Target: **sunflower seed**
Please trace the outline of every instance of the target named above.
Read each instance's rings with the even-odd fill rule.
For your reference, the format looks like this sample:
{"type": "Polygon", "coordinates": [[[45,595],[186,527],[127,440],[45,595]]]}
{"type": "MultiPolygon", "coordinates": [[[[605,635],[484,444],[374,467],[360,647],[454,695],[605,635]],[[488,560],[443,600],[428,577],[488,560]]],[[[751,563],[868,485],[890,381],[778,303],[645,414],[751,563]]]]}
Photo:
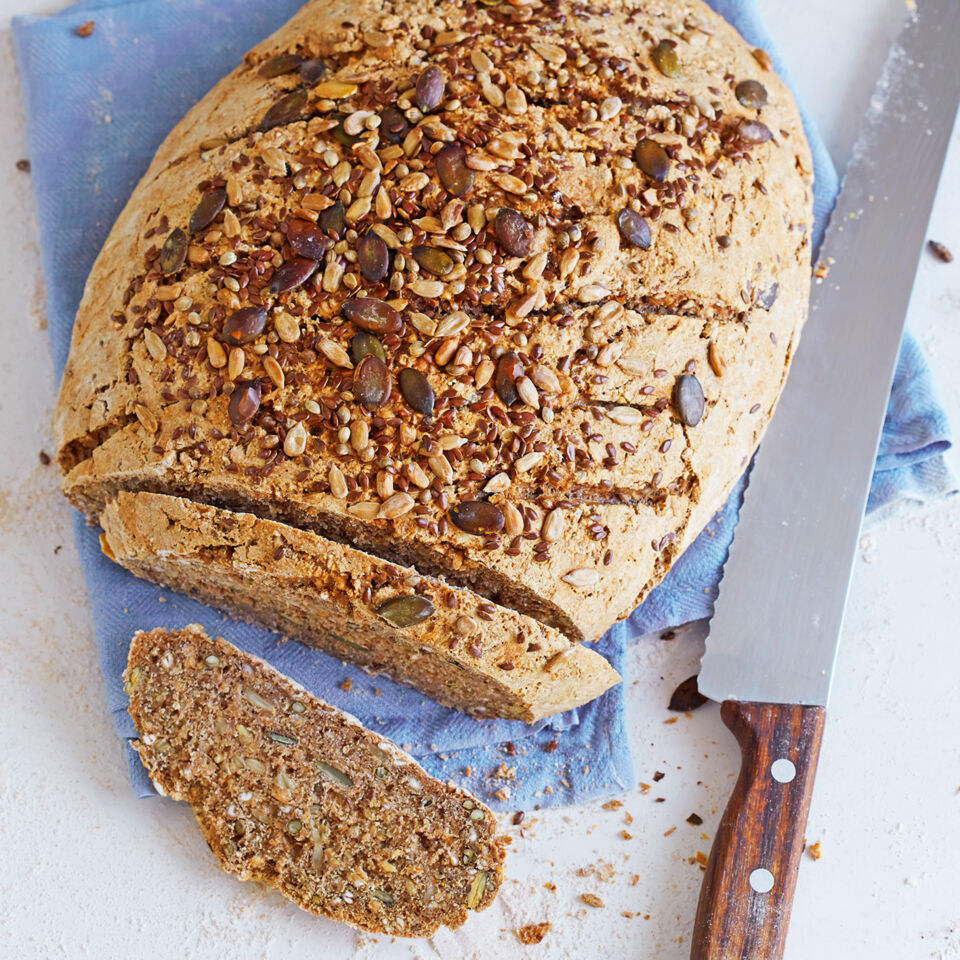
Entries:
{"type": "Polygon", "coordinates": [[[561,577],[563,581],[575,587],[582,588],[590,587],[595,585],[599,582],[600,576],[596,570],[588,568],[576,568],[569,571],[561,577]]]}
{"type": "Polygon", "coordinates": [[[633,407],[625,406],[615,406],[607,409],[607,417],[613,422],[619,425],[628,426],[640,424],[645,418],[644,414],[639,410],[633,407]]]}
{"type": "Polygon", "coordinates": [[[151,357],[156,361],[161,361],[165,359],[167,355],[167,349],[162,339],[153,331],[145,327],[143,335],[144,343],[147,350],[151,357]]]}
{"type": "Polygon", "coordinates": [[[342,345],[335,341],[327,339],[320,342],[320,350],[332,363],[341,368],[350,369],[353,365],[347,352],[342,345]]]}
{"type": "Polygon", "coordinates": [[[412,496],[404,492],[398,492],[389,497],[381,504],[377,515],[379,519],[393,520],[407,513],[415,506],[416,502],[412,496]]]}
{"type": "Polygon", "coordinates": [[[349,491],[344,475],[338,466],[333,465],[329,468],[328,475],[328,482],[333,496],[339,499],[345,499],[349,491]]]}
{"type": "Polygon", "coordinates": [[[541,538],[548,542],[555,542],[561,538],[565,525],[565,518],[562,510],[557,508],[548,512],[545,517],[541,530],[541,538]]]}
{"type": "Polygon", "coordinates": [[[284,453],[289,457],[297,457],[303,454],[306,447],[308,436],[306,429],[302,421],[298,421],[293,428],[286,435],[283,446],[284,453]]]}

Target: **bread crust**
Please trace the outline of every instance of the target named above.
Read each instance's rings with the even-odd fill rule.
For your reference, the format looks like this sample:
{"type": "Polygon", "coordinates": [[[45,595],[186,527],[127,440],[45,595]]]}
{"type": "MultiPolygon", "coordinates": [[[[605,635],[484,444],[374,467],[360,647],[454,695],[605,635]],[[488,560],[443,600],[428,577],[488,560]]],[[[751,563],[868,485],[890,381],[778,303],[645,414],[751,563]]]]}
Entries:
{"type": "Polygon", "coordinates": [[[612,3],[600,18],[559,3],[431,10],[414,3],[309,3],[289,24],[261,44],[172,130],[113,229],[88,281],[58,402],[57,429],[65,493],[93,522],[121,490],[165,492],[282,521],[438,575],[581,639],[594,639],[641,601],[724,501],[769,421],[807,311],[813,168],[796,108],[787,89],[726,23],[700,2],[612,3]],[[357,328],[343,316],[343,303],[360,295],[391,302],[402,316],[402,330],[382,337],[393,391],[373,412],[357,401],[354,371],[327,357],[330,342],[347,351],[357,328]],[[293,254],[286,231],[292,219],[315,220],[344,190],[354,218],[307,285],[270,295],[269,280],[293,254]],[[413,86],[428,66],[438,66],[447,82],[443,100],[394,145],[373,121],[389,106],[414,104],[413,86]],[[194,236],[184,269],[163,276],[156,253],[171,230],[185,227],[204,193],[220,186],[228,193],[223,213],[194,236]],[[231,368],[221,339],[224,320],[234,309],[262,303],[268,315],[262,334],[243,346],[243,372],[231,368]],[[390,277],[371,282],[355,265],[357,241],[373,226],[387,226],[396,240],[390,277]],[[519,532],[468,533],[451,521],[452,506],[487,499],[505,519],[521,515],[519,532]],[[473,162],[473,185],[460,202],[438,177],[435,150],[458,141],[473,162]],[[285,52],[328,62],[321,85],[303,86],[298,72],[266,79],[259,70],[285,52]],[[515,207],[532,227],[530,255],[511,256],[496,231],[496,210],[515,207]],[[507,352],[516,353],[531,402],[505,402],[489,372],[507,352]],[[439,402],[432,418],[411,410],[397,382],[403,367],[423,373],[439,402]],[[255,132],[272,103],[302,88],[307,119],[255,132]],[[703,416],[688,425],[673,400],[676,380],[695,375],[706,397],[703,416]],[[432,246],[459,261],[447,281],[410,266],[416,246],[432,246]],[[262,393],[256,416],[238,425],[230,416],[231,389],[255,378],[262,393]],[[669,154],[669,173],[661,183],[640,166],[633,150],[640,139],[656,140],[669,154]],[[629,246],[615,219],[625,207],[645,219],[650,247],[629,246]],[[416,502],[401,516],[385,517],[379,508],[398,491],[416,502]],[[762,83],[764,106],[745,106],[742,80],[762,83]],[[372,148],[335,133],[347,117],[372,148]],[[300,423],[308,435],[303,452],[286,438],[300,423]],[[665,43],[678,60],[678,77],[658,52],[665,43]]]}
{"type": "Polygon", "coordinates": [[[192,595],[307,644],[418,688],[438,701],[479,717],[500,716],[532,722],[590,701],[621,680],[603,657],[534,619],[494,605],[471,593],[301,530],[278,523],[162,495],[121,493],[101,514],[107,550],[114,560],[138,575],[192,595]],[[429,599],[432,611],[418,623],[396,626],[386,619],[399,598],[429,599]]]}

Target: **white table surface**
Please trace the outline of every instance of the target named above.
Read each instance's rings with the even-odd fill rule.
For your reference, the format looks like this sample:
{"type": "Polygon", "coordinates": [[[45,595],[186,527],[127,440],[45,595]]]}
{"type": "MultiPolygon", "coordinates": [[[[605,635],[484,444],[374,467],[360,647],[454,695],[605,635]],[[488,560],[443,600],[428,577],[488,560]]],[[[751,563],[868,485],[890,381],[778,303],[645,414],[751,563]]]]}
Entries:
{"type": "MultiPolygon", "coordinates": [[[[0,145],[0,315],[8,346],[0,351],[0,714],[0,958],[148,958],[441,957],[593,957],[605,953],[637,960],[685,959],[702,870],[690,859],[706,852],[739,765],[735,747],[712,704],[668,726],[664,705],[676,684],[694,671],[701,646],[696,629],[669,642],[647,637],[634,643],[628,670],[632,748],[639,779],[651,785],[657,769],[667,775],[649,790],[625,795],[619,811],[593,805],[528,816],[522,828],[507,827],[513,839],[504,890],[496,905],[458,931],[416,944],[360,935],[301,913],[278,895],[220,874],[182,803],[134,800],[102,693],[85,590],[55,469],[38,463],[40,449],[51,450],[50,425],[54,387],[44,325],[44,292],[29,177],[14,166],[28,152],[8,25],[12,13],[54,11],[58,0],[0,0],[0,96],[6,119],[0,145]],[[520,947],[512,929],[546,919],[553,925],[540,947],[520,947]],[[588,908],[578,897],[586,891],[602,897],[604,909],[588,908]],[[699,829],[684,822],[692,811],[704,817],[699,829]]],[[[821,845],[822,859],[803,857],[787,951],[789,960],[960,958],[960,717],[958,633],[960,498],[923,506],[908,503],[867,526],[862,536],[807,836],[821,845]]],[[[839,165],[845,163],[876,75],[904,14],[904,0],[759,0],[765,17],[839,165]]],[[[909,321],[927,349],[947,406],[960,425],[960,260],[949,266],[923,256],[909,321]]],[[[960,137],[956,134],[928,234],[960,252],[960,137]]]]}

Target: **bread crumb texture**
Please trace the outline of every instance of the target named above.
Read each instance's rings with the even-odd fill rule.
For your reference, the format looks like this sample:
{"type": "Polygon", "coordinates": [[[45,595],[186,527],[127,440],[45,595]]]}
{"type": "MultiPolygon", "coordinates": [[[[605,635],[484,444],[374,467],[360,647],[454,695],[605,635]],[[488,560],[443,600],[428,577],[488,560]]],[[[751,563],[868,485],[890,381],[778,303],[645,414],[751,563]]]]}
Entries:
{"type": "Polygon", "coordinates": [[[366,930],[401,936],[431,936],[439,926],[459,927],[471,911],[487,908],[501,885],[504,850],[492,813],[464,791],[434,780],[411,758],[259,660],[192,625],[178,631],[138,632],[132,640],[124,681],[139,739],[133,744],[160,793],[190,803],[204,837],[223,869],[243,880],[257,880],[270,885],[304,909],[366,930]]]}

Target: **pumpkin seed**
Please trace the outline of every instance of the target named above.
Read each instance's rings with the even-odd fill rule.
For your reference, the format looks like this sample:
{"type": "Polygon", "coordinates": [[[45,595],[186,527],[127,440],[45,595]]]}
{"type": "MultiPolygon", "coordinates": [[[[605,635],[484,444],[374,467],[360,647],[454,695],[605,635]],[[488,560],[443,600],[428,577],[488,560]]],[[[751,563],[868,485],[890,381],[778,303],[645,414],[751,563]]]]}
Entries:
{"type": "Polygon", "coordinates": [[[735,90],[735,94],[739,102],[745,107],[755,109],[759,109],[766,105],[768,101],[768,96],[766,88],[760,83],[754,80],[744,80],[737,84],[735,90]]]}
{"type": "Polygon", "coordinates": [[[158,264],[163,274],[168,275],[176,272],[181,269],[185,261],[189,243],[187,235],[181,228],[174,228],[167,237],[158,256],[158,264]]]}
{"type": "Polygon", "coordinates": [[[466,150],[459,144],[447,144],[435,156],[435,164],[439,179],[446,190],[454,196],[461,197],[466,195],[474,185],[475,177],[474,171],[466,165],[466,150]]]}
{"type": "Polygon", "coordinates": [[[422,112],[427,113],[435,109],[441,102],[443,95],[445,82],[443,75],[438,67],[431,65],[422,72],[417,82],[415,92],[415,102],[422,112]]]}
{"type": "Polygon", "coordinates": [[[390,598],[377,606],[376,613],[393,627],[401,629],[419,624],[430,618],[436,612],[433,604],[428,598],[415,595],[407,595],[390,598]]]}
{"type": "Polygon", "coordinates": [[[700,421],[704,412],[705,400],[702,387],[695,375],[685,374],[678,377],[673,390],[673,404],[681,420],[688,426],[696,426],[700,421]]]}
{"type": "Polygon", "coordinates": [[[738,127],[738,134],[741,140],[750,143],[762,143],[767,142],[772,139],[773,135],[772,131],[764,124],[759,121],[751,120],[742,120],[738,127]]]}
{"type": "Polygon", "coordinates": [[[665,77],[676,78],[682,75],[679,59],[675,48],[668,40],[663,40],[652,49],[651,56],[654,64],[665,77]]]}
{"type": "Polygon", "coordinates": [[[300,75],[303,82],[309,85],[313,85],[323,78],[328,71],[327,63],[320,59],[313,59],[303,61],[300,66],[300,75]]]}
{"type": "Polygon", "coordinates": [[[634,246],[644,249],[651,247],[652,238],[650,227],[647,220],[634,211],[628,208],[624,208],[616,215],[616,222],[621,235],[625,241],[634,246]]]}
{"type": "Polygon", "coordinates": [[[444,276],[452,270],[455,264],[454,259],[447,253],[439,249],[423,245],[413,246],[411,253],[418,264],[424,269],[437,276],[444,276]]]}
{"type": "Polygon", "coordinates": [[[516,382],[524,375],[524,368],[517,353],[508,351],[499,358],[494,377],[494,387],[495,391],[507,408],[517,401],[519,396],[516,382]]]}
{"type": "Polygon", "coordinates": [[[342,310],[345,316],[358,327],[369,332],[379,335],[398,332],[401,328],[402,322],[400,315],[395,309],[383,301],[372,298],[356,298],[343,303],[342,310]]]}
{"type": "Polygon", "coordinates": [[[534,233],[532,225],[516,210],[508,207],[501,207],[498,211],[494,223],[494,230],[498,240],[503,248],[511,255],[521,257],[527,257],[532,253],[534,233]]]}
{"type": "Polygon", "coordinates": [[[271,731],[267,731],[265,735],[271,741],[287,745],[296,745],[299,743],[298,739],[279,732],[271,731]]]}
{"type": "Polygon", "coordinates": [[[308,96],[305,90],[296,90],[278,99],[268,110],[260,122],[258,129],[263,132],[278,126],[292,123],[300,119],[303,112],[307,105],[308,96]]]}
{"type": "Polygon", "coordinates": [[[403,114],[396,107],[388,107],[380,113],[381,124],[378,129],[382,140],[391,144],[397,144],[402,142],[410,131],[410,126],[403,114]]]}
{"type": "Polygon", "coordinates": [[[347,774],[335,767],[320,760],[315,760],[314,764],[318,770],[339,785],[348,788],[354,787],[354,782],[347,774]]]}
{"type": "Polygon", "coordinates": [[[261,389],[259,381],[243,381],[236,384],[228,405],[228,414],[231,422],[238,426],[244,423],[254,416],[259,408],[261,400],[261,389]]]}
{"type": "Polygon", "coordinates": [[[350,355],[355,365],[368,356],[374,356],[385,363],[386,355],[383,347],[378,338],[368,332],[362,331],[354,335],[351,341],[350,355]]]}
{"type": "Polygon", "coordinates": [[[330,239],[326,236],[322,228],[308,220],[296,219],[288,222],[286,237],[287,241],[296,253],[301,256],[316,260],[322,259],[331,245],[330,239]]]}
{"type": "Polygon", "coordinates": [[[434,410],[435,398],[434,392],[428,380],[424,374],[410,367],[404,367],[399,374],[399,387],[404,399],[413,410],[425,416],[432,416],[434,410]]]}
{"type": "Polygon", "coordinates": [[[269,293],[274,294],[279,294],[299,287],[314,274],[318,266],[318,260],[304,257],[297,257],[284,263],[275,271],[269,287],[269,293]]]}
{"type": "Polygon", "coordinates": [[[384,240],[372,231],[368,231],[357,244],[357,262],[361,273],[368,282],[379,282],[385,278],[389,270],[389,250],[384,240]]]}
{"type": "Polygon", "coordinates": [[[267,315],[266,310],[251,306],[239,310],[228,316],[223,325],[219,338],[224,342],[233,345],[239,345],[249,343],[262,334],[265,328],[267,315]]]}
{"type": "Polygon", "coordinates": [[[337,200],[334,204],[320,212],[318,222],[321,229],[326,233],[332,233],[339,239],[344,231],[345,223],[345,208],[342,202],[337,200]]]}
{"type": "Polygon", "coordinates": [[[226,189],[217,186],[205,192],[190,218],[188,226],[189,233],[194,234],[204,229],[212,223],[224,207],[226,200],[226,189]]]}
{"type": "Polygon", "coordinates": [[[354,372],[353,385],[353,392],[358,402],[371,411],[378,409],[386,402],[390,395],[392,383],[387,365],[377,356],[371,354],[364,357],[357,366],[354,372]]]}
{"type": "Polygon", "coordinates": [[[285,53],[274,56],[263,62],[257,73],[263,78],[273,78],[293,72],[299,69],[303,61],[300,56],[290,53],[285,53]]]}
{"type": "Polygon", "coordinates": [[[637,143],[634,153],[635,162],[642,171],[657,182],[664,182],[670,171],[670,159],[665,149],[657,142],[648,138],[643,138],[637,143]]]}
{"type": "Polygon", "coordinates": [[[449,512],[450,519],[457,527],[465,532],[477,535],[495,533],[503,528],[505,520],[503,512],[495,505],[486,501],[467,501],[459,504],[451,508],[449,512]]]}

